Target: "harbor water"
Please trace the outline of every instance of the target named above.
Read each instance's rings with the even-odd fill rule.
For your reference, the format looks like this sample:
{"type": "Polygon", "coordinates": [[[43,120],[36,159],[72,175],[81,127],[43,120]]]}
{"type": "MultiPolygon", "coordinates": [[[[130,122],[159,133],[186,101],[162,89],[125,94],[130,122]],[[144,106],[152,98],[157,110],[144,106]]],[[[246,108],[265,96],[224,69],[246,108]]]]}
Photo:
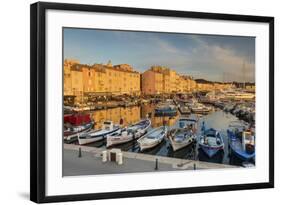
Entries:
{"type": "MultiPolygon", "coordinates": [[[[198,121],[197,137],[201,134],[201,127],[204,120],[206,128],[213,128],[219,131],[223,138],[225,144],[224,151],[221,151],[211,158],[205,155],[203,151],[199,149],[196,143],[180,150],[174,152],[167,138],[164,139],[161,144],[149,150],[143,152],[143,153],[160,156],[164,156],[176,158],[198,160],[202,161],[235,165],[242,166],[243,161],[229,154],[229,150],[227,134],[227,130],[231,122],[238,121],[242,124],[245,124],[235,116],[215,107],[208,115],[203,115],[191,114],[182,116],[178,111],[176,116],[171,117],[167,116],[154,116],[154,110],[157,104],[144,104],[140,106],[120,107],[109,109],[90,111],[89,112],[92,118],[95,122],[95,129],[101,128],[102,122],[105,120],[111,120],[115,123],[125,126],[137,122],[141,119],[148,117],[151,119],[152,125],[152,129],[164,125],[171,129],[178,126],[178,119],[182,117],[187,117],[199,120],[198,121]]],[[[115,148],[119,148],[124,151],[141,153],[138,144],[136,140],[123,144],[114,146],[115,148]]],[[[102,147],[106,147],[106,140],[103,140],[89,144],[85,146],[102,147]]]]}

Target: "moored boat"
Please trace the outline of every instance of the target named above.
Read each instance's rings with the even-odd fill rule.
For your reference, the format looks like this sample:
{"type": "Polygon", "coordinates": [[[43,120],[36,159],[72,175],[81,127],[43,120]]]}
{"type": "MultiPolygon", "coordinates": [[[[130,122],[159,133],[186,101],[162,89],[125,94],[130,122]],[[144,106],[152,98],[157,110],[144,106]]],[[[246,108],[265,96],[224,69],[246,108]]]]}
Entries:
{"type": "Polygon", "coordinates": [[[177,110],[175,106],[167,105],[169,106],[160,106],[156,108],[155,109],[155,115],[158,116],[173,116],[177,115],[177,110]]]}
{"type": "Polygon", "coordinates": [[[81,134],[86,133],[90,131],[93,125],[93,124],[94,123],[91,122],[81,125],[74,126],[68,127],[64,130],[64,140],[66,143],[70,143],[76,141],[77,139],[79,134],[81,134]]]}
{"type": "Polygon", "coordinates": [[[103,124],[102,129],[95,130],[85,133],[80,134],[82,135],[78,135],[78,140],[80,145],[85,144],[86,144],[98,141],[106,138],[107,136],[108,135],[116,132],[121,129],[119,125],[115,125],[112,121],[104,121],[103,124]]]}
{"type": "Polygon", "coordinates": [[[211,108],[204,105],[200,103],[196,103],[191,106],[191,110],[193,113],[200,114],[205,114],[209,113],[212,109],[211,108]]]}
{"type": "MultiPolygon", "coordinates": [[[[220,133],[216,130],[212,128],[206,130],[203,127],[203,132],[199,139],[198,143],[200,148],[206,153],[209,158],[211,158],[219,151],[224,149],[224,144],[223,139],[220,133]]],[[[204,123],[203,126],[204,127],[204,123]]]]}
{"type": "Polygon", "coordinates": [[[180,105],[179,104],[178,108],[181,114],[184,115],[192,113],[191,112],[191,111],[188,106],[180,105]]]}
{"type": "Polygon", "coordinates": [[[64,115],[64,142],[69,143],[76,141],[78,139],[78,135],[90,131],[94,124],[88,114],[71,114],[67,115],[64,115]]]}
{"type": "Polygon", "coordinates": [[[196,141],[196,135],[197,125],[197,121],[193,119],[185,118],[187,119],[179,119],[179,127],[177,128],[172,129],[169,133],[168,137],[170,141],[170,143],[173,149],[173,151],[176,151],[185,147],[191,144],[196,141]]]}
{"type": "Polygon", "coordinates": [[[229,142],[230,153],[234,155],[240,159],[245,161],[249,161],[255,157],[255,137],[251,131],[246,129],[244,126],[232,125],[230,125],[230,127],[227,131],[228,138],[229,142]]]}
{"type": "Polygon", "coordinates": [[[167,134],[168,131],[166,126],[162,126],[157,128],[156,128],[152,130],[142,137],[137,140],[138,143],[141,151],[143,151],[152,148],[156,146],[162,142],[164,138],[167,134]]]}
{"type": "Polygon", "coordinates": [[[108,147],[119,144],[125,143],[139,138],[144,135],[147,131],[147,129],[151,126],[151,122],[149,119],[145,119],[138,122],[120,130],[107,136],[107,142],[106,146],[108,147]]]}

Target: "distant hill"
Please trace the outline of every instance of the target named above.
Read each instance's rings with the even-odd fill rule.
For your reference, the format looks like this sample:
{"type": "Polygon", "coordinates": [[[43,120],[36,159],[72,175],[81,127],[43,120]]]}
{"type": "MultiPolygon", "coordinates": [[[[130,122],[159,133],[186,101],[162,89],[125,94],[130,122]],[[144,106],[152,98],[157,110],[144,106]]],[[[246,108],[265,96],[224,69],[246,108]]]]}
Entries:
{"type": "Polygon", "coordinates": [[[216,83],[220,84],[227,83],[231,83],[237,86],[237,87],[241,87],[240,86],[245,84],[247,86],[251,85],[250,86],[255,85],[255,83],[251,82],[244,82],[246,83],[242,82],[235,82],[237,81],[229,82],[222,82],[214,81],[210,81],[203,79],[195,79],[196,83],[207,84],[211,84],[216,83]]]}

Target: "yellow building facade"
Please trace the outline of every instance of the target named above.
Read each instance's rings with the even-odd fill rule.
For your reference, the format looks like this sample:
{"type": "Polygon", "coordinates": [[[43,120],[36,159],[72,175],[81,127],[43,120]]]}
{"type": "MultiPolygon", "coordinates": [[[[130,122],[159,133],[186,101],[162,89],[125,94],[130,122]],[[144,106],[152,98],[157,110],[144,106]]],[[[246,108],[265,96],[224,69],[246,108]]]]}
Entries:
{"type": "Polygon", "coordinates": [[[133,70],[133,68],[126,64],[119,65],[113,66],[99,64],[95,64],[92,66],[87,66],[81,65],[83,71],[84,83],[84,92],[91,93],[91,92],[98,93],[107,93],[121,95],[119,94],[140,95],[140,73],[133,70]]]}
{"type": "Polygon", "coordinates": [[[246,85],[245,88],[247,91],[251,92],[255,92],[255,88],[256,89],[254,84],[250,85],[246,85]]]}
{"type": "Polygon", "coordinates": [[[233,86],[233,85],[229,83],[215,83],[211,82],[203,83],[199,83],[197,82],[196,90],[199,91],[203,91],[207,92],[217,90],[226,90],[234,87],[233,86]]]}
{"type": "Polygon", "coordinates": [[[142,75],[142,93],[146,95],[151,95],[155,94],[168,93],[177,92],[178,90],[178,75],[175,71],[163,66],[152,66],[151,68],[145,71],[142,75]]]}
{"type": "Polygon", "coordinates": [[[79,65],[79,61],[73,60],[65,60],[64,63],[64,96],[76,96],[76,100],[79,101],[81,101],[83,96],[83,74],[81,69],[76,65],[79,65]]]}
{"type": "Polygon", "coordinates": [[[80,62],[75,60],[66,59],[64,62],[64,96],[75,96],[76,102],[83,102],[84,96],[88,94],[101,95],[122,95],[124,94],[137,96],[141,94],[148,95],[152,95],[166,93],[166,94],[177,93],[185,93],[199,91],[204,91],[221,90],[230,88],[232,84],[222,83],[215,83],[207,81],[203,83],[196,82],[192,77],[184,75],[179,75],[176,71],[166,67],[160,66],[153,66],[141,74],[133,69],[129,64],[112,65],[110,61],[108,64],[98,64],[90,65],[80,64],[80,62]]]}
{"type": "Polygon", "coordinates": [[[122,64],[113,66],[110,64],[105,65],[101,64],[87,65],[81,64],[77,61],[73,60],[64,60],[64,96],[69,95],[82,96],[87,93],[105,94],[107,93],[119,95],[121,94],[136,95],[140,95],[141,90],[140,87],[140,73],[134,70],[130,65],[126,64],[122,64]]]}

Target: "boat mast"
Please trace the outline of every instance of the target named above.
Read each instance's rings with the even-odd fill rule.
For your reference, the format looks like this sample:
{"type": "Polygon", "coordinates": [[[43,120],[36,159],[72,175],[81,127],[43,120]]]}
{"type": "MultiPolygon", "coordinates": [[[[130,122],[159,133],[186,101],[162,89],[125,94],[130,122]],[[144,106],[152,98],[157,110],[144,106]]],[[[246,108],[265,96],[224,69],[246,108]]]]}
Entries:
{"type": "Polygon", "coordinates": [[[243,82],[244,80],[243,84],[243,88],[245,89],[245,61],[244,59],[242,68],[243,82]]]}

